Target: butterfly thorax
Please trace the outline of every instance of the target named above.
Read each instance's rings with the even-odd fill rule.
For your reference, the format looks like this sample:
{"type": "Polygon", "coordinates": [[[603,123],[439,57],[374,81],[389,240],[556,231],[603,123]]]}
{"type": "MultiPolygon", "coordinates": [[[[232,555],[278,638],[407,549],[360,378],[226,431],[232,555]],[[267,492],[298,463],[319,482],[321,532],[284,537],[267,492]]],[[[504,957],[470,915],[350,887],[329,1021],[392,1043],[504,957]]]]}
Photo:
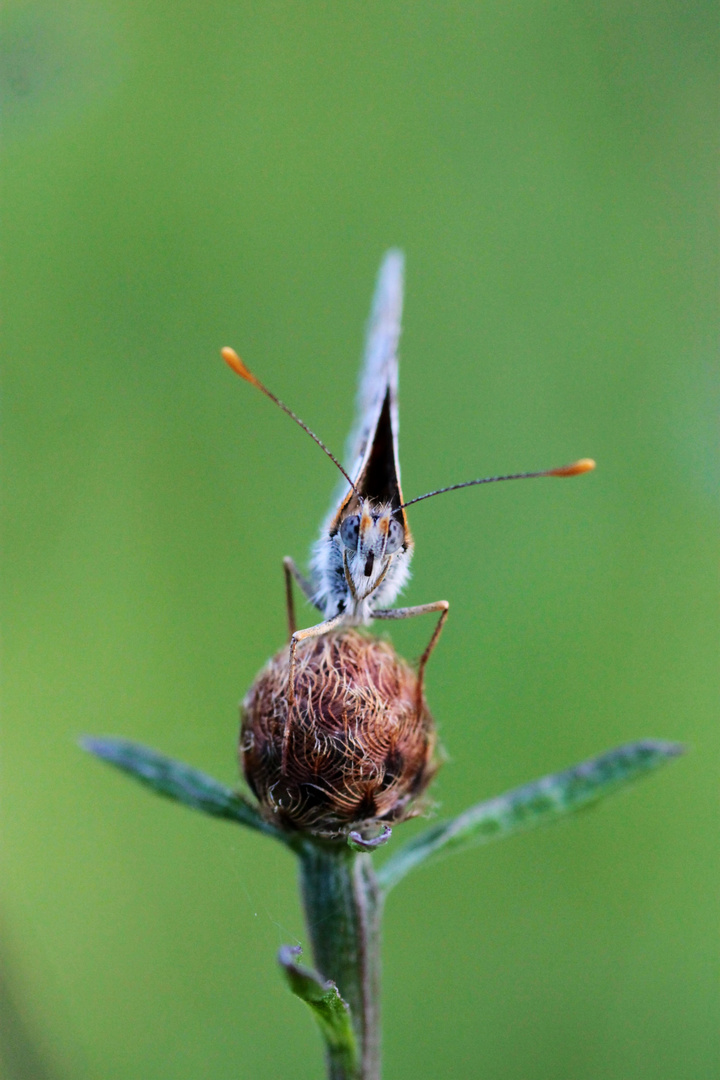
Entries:
{"type": "Polygon", "coordinates": [[[372,503],[369,499],[350,501],[343,509],[343,514],[324,530],[314,548],[313,566],[316,589],[314,600],[328,619],[344,613],[350,626],[370,623],[374,611],[392,603],[409,578],[409,566],[414,545],[408,530],[392,505],[372,503]]]}

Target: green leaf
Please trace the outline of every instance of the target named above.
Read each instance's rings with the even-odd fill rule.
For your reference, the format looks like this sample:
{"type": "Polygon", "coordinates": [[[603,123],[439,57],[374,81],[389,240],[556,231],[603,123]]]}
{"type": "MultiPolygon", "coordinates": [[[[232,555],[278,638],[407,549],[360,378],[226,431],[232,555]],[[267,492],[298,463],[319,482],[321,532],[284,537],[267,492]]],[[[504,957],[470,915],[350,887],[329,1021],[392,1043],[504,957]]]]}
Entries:
{"type": "Polygon", "coordinates": [[[335,983],[325,979],[313,970],[300,966],[295,962],[302,952],[300,947],[282,946],[277,956],[292,992],[309,1006],[315,1017],[326,1045],[327,1054],[333,1067],[331,1075],[350,1078],[357,1075],[357,1055],[356,1044],[348,1005],[344,1002],[335,983]]]}
{"type": "Polygon", "coordinates": [[[128,741],[114,738],[87,737],[79,741],[84,749],[132,776],[155,792],[201,812],[247,826],[287,843],[283,833],[264,820],[257,809],[248,801],[216,780],[185,764],[169,758],[150,748],[128,741]]]}
{"type": "Polygon", "coordinates": [[[619,747],[557,774],[550,775],[490,800],[477,804],[454,819],[432,826],[400,848],[378,871],[378,882],[387,892],[417,866],[435,858],[549,823],[589,806],[659,767],[683,753],[683,747],[678,744],[651,740],[645,740],[619,747]]]}

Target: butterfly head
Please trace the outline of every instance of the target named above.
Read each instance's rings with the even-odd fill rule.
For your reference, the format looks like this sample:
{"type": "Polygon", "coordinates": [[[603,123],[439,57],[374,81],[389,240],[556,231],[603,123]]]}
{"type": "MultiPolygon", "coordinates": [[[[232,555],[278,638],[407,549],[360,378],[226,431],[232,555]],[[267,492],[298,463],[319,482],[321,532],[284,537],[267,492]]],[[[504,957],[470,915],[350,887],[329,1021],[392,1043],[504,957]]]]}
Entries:
{"type": "Polygon", "coordinates": [[[368,499],[350,500],[357,505],[349,505],[338,524],[335,538],[341,549],[346,581],[356,600],[363,600],[376,590],[386,578],[394,562],[408,562],[412,549],[412,541],[404,519],[391,504],[374,503],[368,499]]]}

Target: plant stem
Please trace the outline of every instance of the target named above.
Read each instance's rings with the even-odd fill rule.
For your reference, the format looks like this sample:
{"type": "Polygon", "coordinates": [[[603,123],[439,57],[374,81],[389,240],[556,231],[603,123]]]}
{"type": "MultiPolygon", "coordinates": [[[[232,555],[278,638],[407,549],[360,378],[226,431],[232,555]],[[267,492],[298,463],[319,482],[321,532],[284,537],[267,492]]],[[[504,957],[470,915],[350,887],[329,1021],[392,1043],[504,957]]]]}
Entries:
{"type": "Polygon", "coordinates": [[[357,854],[344,844],[329,845],[307,841],[300,850],[300,869],[301,889],[308,931],[311,939],[315,965],[322,976],[335,982],[342,997],[349,1007],[358,1047],[359,1064],[357,1073],[350,1077],[344,1064],[328,1049],[328,1075],[331,1080],[380,1080],[380,930],[382,900],[369,854],[357,854]]]}

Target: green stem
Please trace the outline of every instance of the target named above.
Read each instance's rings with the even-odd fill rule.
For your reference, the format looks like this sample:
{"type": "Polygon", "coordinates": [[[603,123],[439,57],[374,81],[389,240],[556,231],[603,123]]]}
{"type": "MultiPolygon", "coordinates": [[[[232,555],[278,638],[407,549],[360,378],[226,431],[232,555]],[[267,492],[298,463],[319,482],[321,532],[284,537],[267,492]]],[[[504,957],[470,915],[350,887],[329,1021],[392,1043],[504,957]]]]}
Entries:
{"type": "Polygon", "coordinates": [[[382,902],[370,856],[356,853],[345,845],[324,845],[307,841],[300,851],[301,893],[316,966],[324,978],[333,980],[350,1009],[360,1059],[357,1073],[351,1077],[345,1064],[331,1049],[327,1050],[329,1080],[380,1080],[380,929],[382,902]]]}

